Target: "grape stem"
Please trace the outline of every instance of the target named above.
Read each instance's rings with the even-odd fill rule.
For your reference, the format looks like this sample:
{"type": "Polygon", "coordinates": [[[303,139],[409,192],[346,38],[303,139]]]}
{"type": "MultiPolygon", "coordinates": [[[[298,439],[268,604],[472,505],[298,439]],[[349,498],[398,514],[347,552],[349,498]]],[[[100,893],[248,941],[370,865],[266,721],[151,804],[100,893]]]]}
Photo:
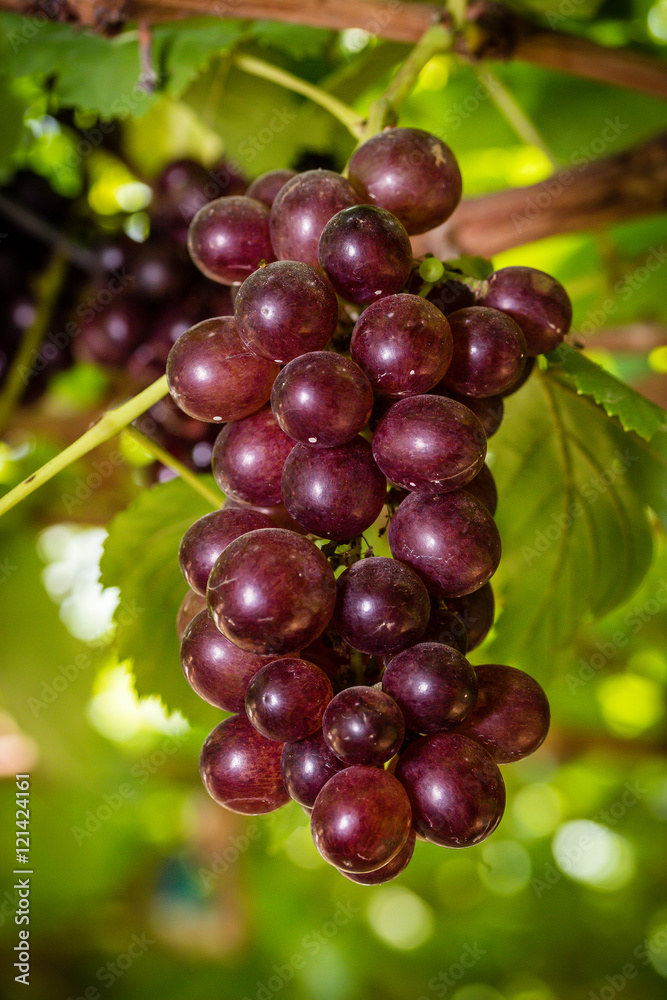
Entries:
{"type": "Polygon", "coordinates": [[[452,50],[455,35],[445,24],[435,24],[426,30],[400,67],[383,94],[370,105],[365,128],[361,138],[361,142],[380,132],[387,126],[396,124],[400,108],[413,89],[421,72],[433,56],[452,50]]]}
{"type": "Polygon", "coordinates": [[[328,92],[274,65],[250,55],[238,53],[231,57],[232,63],[244,72],[278,84],[286,89],[301,95],[324,108],[344,125],[355,139],[360,139],[364,130],[364,119],[353,109],[328,92]]]}
{"type": "Polygon", "coordinates": [[[210,489],[203,479],[149,437],[135,427],[129,425],[124,431],[141,446],[140,447],[155,459],[173,471],[185,482],[203,497],[215,510],[220,508],[223,497],[210,489]]]}
{"type": "Polygon", "coordinates": [[[135,419],[166,395],[168,391],[166,374],[134,397],[119,406],[104,413],[83,435],[0,499],[0,517],[58,473],[99,445],[109,440],[115,436],[135,419]]]}
{"type": "Polygon", "coordinates": [[[485,63],[483,71],[478,67],[474,67],[479,80],[488,88],[492,100],[501,114],[520,140],[527,145],[531,145],[541,150],[549,160],[552,167],[557,170],[559,164],[557,159],[534,123],[518,102],[513,94],[489,67],[485,63]]]}

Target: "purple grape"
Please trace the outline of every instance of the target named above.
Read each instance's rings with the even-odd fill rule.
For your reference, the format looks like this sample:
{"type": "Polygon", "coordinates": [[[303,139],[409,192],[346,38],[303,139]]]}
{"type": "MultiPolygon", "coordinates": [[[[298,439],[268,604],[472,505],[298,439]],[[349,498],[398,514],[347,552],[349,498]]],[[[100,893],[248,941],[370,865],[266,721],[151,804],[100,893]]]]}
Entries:
{"type": "Polygon", "coordinates": [[[189,273],[170,246],[147,242],[137,247],[132,261],[133,291],[143,297],[155,301],[163,300],[167,295],[178,296],[182,291],[189,273]]]}
{"type": "Polygon", "coordinates": [[[317,796],[328,780],[335,774],[344,769],[346,765],[325,744],[321,729],[311,735],[298,741],[284,743],[281,759],[281,770],[283,782],[291,797],[305,808],[312,809],[317,796]]]}
{"type": "Polygon", "coordinates": [[[373,871],[387,864],[402,848],[409,836],[411,821],[410,803],[403,787],[391,774],[373,767],[353,766],[334,774],[318,794],[314,804],[311,819],[311,831],[316,848],[328,863],[345,872],[362,873],[373,871]]]}
{"type": "Polygon", "coordinates": [[[178,641],[181,642],[186,629],[193,620],[200,612],[205,611],[207,606],[205,597],[190,589],[189,589],[182,601],[177,614],[176,623],[176,629],[178,641]]]}
{"type": "Polygon", "coordinates": [[[321,668],[333,682],[340,684],[342,675],[350,671],[351,649],[342,639],[330,624],[325,631],[315,640],[301,651],[302,657],[315,664],[321,668]]]}
{"type": "Polygon", "coordinates": [[[351,881],[363,885],[375,885],[384,884],[394,879],[404,871],[412,858],[416,841],[415,831],[411,831],[404,845],[391,860],[374,871],[366,873],[356,873],[340,871],[342,875],[351,881]]]}
{"type": "Polygon", "coordinates": [[[247,349],[259,356],[283,364],[307,352],[321,350],[331,339],[338,323],[338,303],[334,291],[326,278],[308,264],[284,260],[270,264],[256,271],[246,279],[239,290],[235,302],[235,316],[240,336],[247,349]]]}
{"type": "Polygon", "coordinates": [[[162,171],[154,183],[159,209],[164,213],[179,215],[188,224],[197,213],[211,198],[206,196],[205,189],[211,180],[208,171],[200,164],[187,158],[170,162],[162,171]]]}
{"type": "Polygon", "coordinates": [[[446,316],[463,308],[469,307],[476,304],[475,294],[469,286],[454,279],[448,279],[432,288],[426,296],[427,301],[432,303],[446,316]]]}
{"type": "Polygon", "coordinates": [[[496,512],[498,497],[495,481],[491,471],[486,464],[483,464],[480,470],[475,477],[463,486],[464,490],[472,495],[482,502],[492,516],[494,516],[496,512]]]}
{"type": "Polygon", "coordinates": [[[182,335],[170,351],[167,366],[167,379],[172,398],[184,412],[199,420],[216,423],[238,420],[255,412],[268,401],[279,366],[262,358],[255,357],[242,345],[234,318],[225,316],[207,320],[193,327],[182,335]]]}
{"type": "Polygon", "coordinates": [[[386,496],[386,480],[373,460],[371,446],[364,438],[358,436],[345,444],[330,448],[313,448],[301,443],[294,445],[285,462],[282,479],[282,494],[285,505],[291,516],[306,530],[321,537],[342,541],[360,534],[374,522],[381,512],[386,496]]]}
{"type": "Polygon", "coordinates": [[[475,667],[479,686],[479,695],[474,709],[457,731],[480,744],[498,764],[518,761],[530,755],[540,747],[547,736],[550,720],[549,702],[542,688],[534,678],[519,669],[503,665],[485,664],[475,667]]]}
{"type": "Polygon", "coordinates": [[[467,631],[461,617],[447,608],[442,598],[431,595],[431,611],[428,624],[421,640],[423,642],[438,643],[452,648],[465,656],[469,647],[467,631]]]}
{"type": "Polygon", "coordinates": [[[518,379],[508,388],[503,391],[500,395],[503,398],[511,395],[523,386],[533,371],[535,364],[535,357],[531,356],[527,356],[524,363],[524,367],[518,379]]]}
{"type": "Polygon", "coordinates": [[[471,847],[487,838],[497,826],[503,814],[505,803],[505,789],[499,767],[481,746],[457,732],[424,736],[412,744],[400,757],[394,773],[396,778],[406,789],[412,808],[413,824],[417,833],[431,843],[453,848],[471,847]]]}
{"type": "Polygon", "coordinates": [[[125,363],[146,333],[146,316],[142,303],[130,294],[120,295],[106,306],[95,312],[81,324],[79,335],[73,342],[73,350],[77,360],[105,365],[117,366],[125,363]]]}
{"type": "Polygon", "coordinates": [[[447,492],[464,486],[474,479],[483,467],[486,454],[486,435],[477,417],[464,405],[440,396],[419,395],[401,399],[392,406],[375,429],[372,448],[375,461],[390,482],[406,489],[431,494],[447,492]]]}
{"type": "Polygon", "coordinates": [[[284,185],[288,181],[297,175],[297,171],[290,169],[276,169],[267,172],[261,175],[250,184],[246,192],[246,196],[261,202],[271,207],[277,195],[284,185]]]}
{"type": "Polygon", "coordinates": [[[272,506],[282,503],[281,478],[286,458],[295,446],[293,441],[279,427],[269,406],[243,419],[228,423],[219,434],[214,445],[212,460],[213,474],[222,492],[242,502],[260,506],[272,506]]]}
{"type": "Polygon", "coordinates": [[[410,235],[426,232],[445,221],[452,213],[460,201],[462,186],[460,170],[451,149],[433,134],[417,128],[391,128],[373,136],[356,149],[350,160],[348,168],[350,180],[363,200],[392,212],[403,224],[410,235]]]}
{"type": "Polygon", "coordinates": [[[360,200],[352,185],[339,174],[332,171],[317,169],[298,174],[283,186],[273,202],[270,219],[270,232],[276,258],[280,260],[297,260],[319,268],[318,243],[324,226],[335,214],[345,208],[358,204],[360,200]]]}
{"type": "Polygon", "coordinates": [[[229,641],[217,628],[207,610],[203,610],[192,619],[183,634],[180,653],[183,672],[188,682],[197,695],[210,704],[226,711],[245,712],[245,692],[252,677],[273,658],[244,651],[229,641]]]}
{"type": "Polygon", "coordinates": [[[492,273],[488,280],[488,291],[479,304],[506,312],[519,326],[525,337],[528,355],[533,356],[551,351],[561,343],[570,328],[572,317],[572,306],[565,288],[553,277],[535,268],[518,266],[504,268],[492,273]]]}
{"type": "Polygon", "coordinates": [[[488,633],[494,621],[495,605],[493,591],[490,583],[486,583],[483,587],[467,595],[456,598],[447,598],[446,603],[448,609],[458,615],[462,620],[468,636],[468,652],[479,646],[488,633]]]}
{"type": "Polygon", "coordinates": [[[425,586],[415,572],[397,560],[381,557],[373,557],[358,561],[344,571],[338,579],[338,592],[333,620],[344,640],[354,648],[368,654],[389,656],[419,641],[426,627],[430,613],[430,602],[425,586]]]}
{"type": "Polygon", "coordinates": [[[353,360],[362,368],[376,392],[382,395],[401,397],[424,393],[440,382],[448,368],[452,357],[453,343],[448,321],[436,307],[419,296],[403,293],[387,296],[372,304],[364,311],[354,327],[350,348],[353,360]]]}
{"type": "Polygon", "coordinates": [[[218,628],[233,642],[241,648],[252,652],[288,655],[297,652],[310,643],[324,630],[332,615],[336,593],[335,577],[325,557],[315,545],[305,538],[285,529],[267,528],[247,533],[229,544],[218,559],[210,576],[207,593],[209,610],[218,628]]]}
{"type": "Polygon", "coordinates": [[[483,397],[498,395],[514,383],[522,373],[526,354],[525,338],[517,324],[505,313],[482,306],[473,306],[452,314],[448,317],[453,337],[453,353],[451,362],[442,380],[442,386],[465,395],[483,397]]]}
{"type": "Polygon", "coordinates": [[[216,199],[203,206],[196,214],[190,226],[188,241],[189,252],[194,263],[205,276],[220,283],[229,285],[243,281],[264,262],[269,263],[276,259],[272,248],[269,230],[269,208],[262,203],[243,196],[229,196],[216,199]]]}
{"type": "Polygon", "coordinates": [[[190,526],[181,540],[178,557],[181,571],[190,587],[200,594],[205,595],[209,575],[217,559],[226,546],[237,537],[249,531],[273,525],[269,517],[262,513],[251,509],[238,508],[214,511],[200,518],[190,526]]]}
{"type": "Polygon", "coordinates": [[[489,512],[479,500],[462,490],[434,496],[412,493],[399,506],[389,527],[388,537],[393,556],[412,567],[428,587],[444,598],[463,596],[483,586],[491,577],[497,568],[501,553],[501,544],[498,530],[489,512]]]}
{"type": "Polygon", "coordinates": [[[281,371],[274,382],[271,399],[272,409],[278,423],[284,432],[297,441],[315,447],[334,447],[352,440],[368,421],[373,406],[373,392],[366,376],[352,360],[332,352],[321,351],[305,354],[289,362],[281,371]]]}
{"type": "Polygon", "coordinates": [[[289,795],[282,782],[280,767],[282,744],[265,738],[250,723],[244,715],[234,715],[220,723],[209,735],[203,745],[200,758],[200,773],[207,791],[217,803],[234,812],[254,815],[267,813],[276,810],[289,801],[289,795]]]}
{"type": "Polygon", "coordinates": [[[250,505],[237,500],[232,497],[226,497],[224,501],[222,509],[226,510],[235,509],[252,510],[265,515],[269,518],[272,527],[285,528],[300,534],[305,534],[304,530],[292,519],[283,504],[264,506],[250,505]]]}
{"type": "Polygon", "coordinates": [[[325,743],[347,765],[382,765],[397,753],[402,744],[405,733],[405,723],[401,712],[395,701],[383,691],[363,685],[346,688],[339,692],[327,705],[322,721],[322,732],[325,743]]]}
{"type": "Polygon", "coordinates": [[[343,209],[328,221],[321,234],[318,252],[319,262],[329,278],[337,294],[349,301],[360,304],[368,304],[388,295],[400,292],[409,277],[412,263],[412,250],[409,237],[402,224],[388,211],[369,205],[360,205],[343,209]]]}
{"type": "Polygon", "coordinates": [[[382,680],[382,690],[389,694],[400,707],[407,729],[422,733],[432,733],[451,730],[457,727],[473,710],[477,696],[477,679],[474,671],[468,660],[453,648],[433,642],[422,642],[396,655],[385,668],[382,680]]]}
{"type": "Polygon", "coordinates": [[[246,713],[251,723],[267,738],[281,742],[300,740],[320,730],[325,708],[333,696],[331,682],[325,673],[314,664],[300,658],[284,657],[269,663],[256,673],[249,684],[245,701],[246,713]]]}
{"type": "Polygon", "coordinates": [[[433,394],[444,396],[454,400],[464,405],[473,412],[484,428],[487,439],[496,433],[502,421],[504,410],[503,395],[484,397],[477,397],[461,394],[447,388],[440,382],[433,390],[433,394]]]}

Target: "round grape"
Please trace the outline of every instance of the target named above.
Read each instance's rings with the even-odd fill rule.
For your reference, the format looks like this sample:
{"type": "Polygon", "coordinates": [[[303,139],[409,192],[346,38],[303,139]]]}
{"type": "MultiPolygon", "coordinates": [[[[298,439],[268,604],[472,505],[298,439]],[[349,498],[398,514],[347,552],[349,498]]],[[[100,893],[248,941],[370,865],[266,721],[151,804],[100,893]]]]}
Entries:
{"type": "Polygon", "coordinates": [[[404,788],[391,774],[373,767],[352,766],[332,776],[319,793],[313,807],[311,819],[311,831],[316,848],[326,861],[341,870],[354,873],[367,873],[386,865],[402,848],[409,836],[411,821],[410,803],[404,788]]]}
{"type": "Polygon", "coordinates": [[[280,366],[265,359],[256,357],[247,350],[240,339],[234,318],[225,316],[203,321],[182,334],[170,351],[167,364],[167,380],[171,396],[180,409],[190,416],[202,421],[218,423],[241,419],[258,410],[269,400],[273,383],[280,366]]]}
{"type": "Polygon", "coordinates": [[[271,361],[283,364],[307,352],[320,350],[327,344],[335,331],[338,321],[338,304],[335,293],[327,279],[308,264],[284,260],[270,264],[257,270],[245,280],[238,292],[235,302],[235,317],[240,337],[249,351],[271,361]]]}
{"type": "Polygon", "coordinates": [[[269,263],[276,259],[271,242],[269,227],[269,208],[260,202],[244,196],[226,196],[207,203],[197,212],[190,226],[188,241],[189,252],[194,263],[204,275],[214,281],[229,285],[243,281],[263,262],[269,263]]]}
{"type": "Polygon", "coordinates": [[[410,235],[426,232],[445,221],[452,213],[460,201],[462,190],[461,174],[456,160],[450,148],[433,134],[417,128],[390,128],[370,138],[355,150],[349,162],[348,171],[351,182],[363,200],[392,212],[403,224],[410,235]]]}
{"type": "Polygon", "coordinates": [[[485,432],[477,417],[464,405],[443,397],[427,395],[419,395],[401,399],[392,406],[376,427],[372,448],[376,463],[390,481],[403,488],[425,493],[443,493],[464,486],[474,479],[483,467],[487,448],[485,432]]]}
{"type": "Polygon", "coordinates": [[[312,809],[317,796],[328,780],[335,774],[344,769],[346,765],[335,755],[325,743],[320,729],[311,735],[298,741],[285,743],[281,757],[281,770],[283,782],[291,797],[305,808],[312,809]]]}
{"type": "Polygon", "coordinates": [[[451,361],[453,348],[452,334],[447,320],[435,306],[418,296],[406,292],[382,298],[365,309],[354,328],[350,346],[352,358],[364,371],[375,391],[381,395],[400,397],[425,393],[442,379],[451,361]]]}
{"type": "Polygon", "coordinates": [[[180,544],[178,557],[180,569],[191,588],[200,594],[205,595],[209,575],[217,559],[226,546],[237,537],[251,530],[273,526],[271,519],[263,513],[250,509],[238,508],[214,511],[198,519],[185,533],[180,544]]]}
{"type": "Polygon", "coordinates": [[[551,351],[561,343],[570,328],[572,317],[572,306],[565,288],[553,277],[535,268],[519,266],[501,268],[488,278],[488,291],[479,303],[507,313],[520,327],[526,340],[528,356],[534,356],[551,351]]]}
{"type": "Polygon", "coordinates": [[[393,556],[411,566],[429,588],[444,597],[459,597],[472,592],[485,584],[497,569],[501,553],[501,544],[498,530],[489,512],[479,500],[462,490],[435,496],[412,493],[399,506],[390,525],[388,535],[393,556]]]}
{"type": "Polygon", "coordinates": [[[241,648],[252,652],[288,655],[297,652],[314,640],[324,630],[332,615],[336,594],[335,577],[325,557],[316,546],[307,539],[286,529],[266,528],[247,533],[229,544],[218,559],[210,576],[207,593],[209,611],[217,626],[229,639],[241,648]]]}
{"type": "Polygon", "coordinates": [[[359,367],[352,360],[332,352],[319,351],[305,354],[288,363],[281,371],[274,382],[271,398],[271,407],[278,423],[284,432],[297,441],[315,447],[334,447],[352,440],[368,421],[373,405],[373,394],[369,381],[359,367]]]}
{"type": "Polygon", "coordinates": [[[451,848],[461,848],[475,845],[488,837],[497,826],[503,814],[505,803],[505,786],[498,766],[484,749],[472,740],[457,733],[441,733],[422,737],[411,745],[400,757],[394,773],[396,778],[406,789],[411,804],[415,831],[429,842],[451,848]]]}
{"type": "Polygon", "coordinates": [[[511,317],[500,311],[481,306],[475,306],[450,314],[448,318],[453,338],[453,353],[451,362],[442,380],[443,386],[465,395],[484,397],[498,395],[514,383],[522,373],[525,361],[526,347],[525,339],[520,329],[511,317]]]}
{"type": "Polygon", "coordinates": [[[343,209],[359,203],[360,199],[351,184],[339,174],[329,170],[316,169],[298,174],[284,185],[276,196],[271,209],[270,222],[271,239],[277,259],[302,261],[318,269],[318,244],[324,226],[335,214],[343,209]]]}
{"type": "Polygon", "coordinates": [[[243,502],[259,506],[272,506],[282,503],[281,479],[286,459],[295,446],[293,441],[279,427],[270,408],[267,407],[243,419],[228,423],[217,437],[212,454],[212,470],[217,483],[223,493],[243,502]]]}
{"type": "Polygon", "coordinates": [[[311,735],[320,729],[325,708],[333,696],[331,682],[324,672],[314,664],[299,658],[284,657],[273,661],[260,669],[249,683],[245,700],[246,713],[251,723],[267,738],[282,742],[299,740],[311,735]]]}
{"type": "Polygon", "coordinates": [[[485,664],[475,667],[479,688],[479,694],[474,710],[457,731],[480,743],[497,763],[508,763],[523,759],[536,751],[542,744],[547,736],[550,720],[550,710],[547,698],[542,688],[534,678],[519,669],[503,665],[485,664]]]}
{"type": "Polygon", "coordinates": [[[344,640],[354,648],[368,654],[389,656],[418,642],[426,627],[430,613],[430,601],[424,584],[410,567],[396,560],[382,557],[373,557],[358,561],[344,571],[338,579],[338,591],[333,620],[344,640]]]}
{"type": "Polygon", "coordinates": [[[220,723],[209,735],[203,745],[200,758],[200,773],[206,789],[215,801],[233,812],[255,815],[274,811],[289,801],[289,795],[282,782],[280,763],[282,744],[265,738],[250,723],[244,715],[234,715],[220,723]]]}
{"type": "Polygon", "coordinates": [[[400,292],[409,277],[412,263],[412,247],[404,226],[388,211],[369,205],[361,205],[344,209],[331,218],[322,231],[318,252],[319,262],[339,295],[350,302],[368,304],[388,295],[400,292]]]}
{"type": "Polygon", "coordinates": [[[382,680],[382,689],[390,695],[401,709],[407,728],[420,733],[432,733],[454,729],[472,712],[477,696],[477,679],[474,670],[465,657],[451,647],[433,642],[422,642],[396,655],[385,668],[382,680]]]}
{"type": "Polygon", "coordinates": [[[362,684],[341,690],[328,704],[322,720],[322,731],[324,740],[331,750],[346,764],[382,765],[397,753],[402,744],[405,733],[405,723],[401,712],[395,701],[383,691],[362,684]]]}

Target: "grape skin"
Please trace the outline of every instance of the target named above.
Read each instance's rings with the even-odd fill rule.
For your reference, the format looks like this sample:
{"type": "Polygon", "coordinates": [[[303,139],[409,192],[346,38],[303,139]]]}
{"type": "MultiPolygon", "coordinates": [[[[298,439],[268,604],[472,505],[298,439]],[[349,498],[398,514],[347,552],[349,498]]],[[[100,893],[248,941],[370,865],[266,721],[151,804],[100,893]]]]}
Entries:
{"type": "Polygon", "coordinates": [[[392,555],[412,567],[422,579],[428,588],[445,598],[461,597],[476,590],[488,582],[498,566],[501,553],[501,544],[498,530],[489,512],[479,500],[462,490],[435,496],[412,493],[400,504],[390,525],[388,535],[392,555]]]}
{"type": "Polygon", "coordinates": [[[386,865],[400,850],[410,834],[411,814],[409,799],[402,785],[388,772],[367,766],[351,766],[334,775],[324,786],[315,800],[311,818],[311,831],[316,848],[325,859],[337,868],[354,874],[371,872],[386,865]]]}
{"type": "Polygon", "coordinates": [[[334,574],[320,550],[307,539],[286,529],[264,528],[247,533],[229,544],[218,559],[210,576],[207,591],[208,608],[218,628],[236,645],[250,652],[289,655],[296,652],[317,638],[330,620],[335,602],[336,586],[334,574]]]}
{"type": "Polygon", "coordinates": [[[283,501],[281,480],[286,459],[294,447],[294,442],[279,428],[270,408],[267,407],[241,420],[228,423],[217,437],[212,454],[212,468],[215,479],[222,492],[241,502],[258,506],[275,506],[283,501]]]}
{"type": "Polygon", "coordinates": [[[271,242],[269,226],[269,208],[258,201],[242,196],[226,196],[207,203],[199,210],[190,225],[188,240],[189,253],[194,263],[204,275],[214,281],[229,285],[245,280],[262,262],[271,262],[276,259],[271,242]]]}
{"type": "Polygon", "coordinates": [[[280,368],[277,364],[251,354],[241,341],[233,317],[226,316],[203,321],[186,331],[171,348],[167,363],[167,381],[171,396],[182,411],[199,420],[218,423],[241,419],[258,410],[269,401],[273,383],[280,368]]]}
{"type": "Polygon", "coordinates": [[[283,784],[280,768],[282,745],[263,736],[253,727],[244,715],[233,715],[215,727],[204,742],[200,757],[200,773],[205,787],[214,800],[229,810],[239,813],[253,815],[263,814],[276,810],[289,801],[289,795],[283,784]]]}

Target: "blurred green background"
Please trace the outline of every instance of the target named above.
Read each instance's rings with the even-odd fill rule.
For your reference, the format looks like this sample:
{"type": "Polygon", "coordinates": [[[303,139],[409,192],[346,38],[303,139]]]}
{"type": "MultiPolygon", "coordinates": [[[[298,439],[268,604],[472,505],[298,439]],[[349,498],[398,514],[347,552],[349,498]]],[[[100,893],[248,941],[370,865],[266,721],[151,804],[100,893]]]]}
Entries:
{"type": "MultiPolygon", "coordinates": [[[[667,544],[662,521],[667,489],[656,440],[641,447],[655,459],[650,490],[639,473],[612,484],[598,477],[625,439],[606,436],[597,474],[582,468],[576,483],[598,489],[586,522],[549,534],[563,489],[558,447],[539,389],[529,388],[507,401],[505,423],[489,450],[501,494],[497,518],[506,552],[495,586],[499,609],[496,627],[472,662],[513,662],[541,680],[552,702],[552,733],[537,755],[503,770],[509,795],[505,818],[489,841],[459,853],[419,843],[409,870],[389,885],[366,889],[345,880],[318,858],[304,816],[294,802],[271,816],[245,819],[216,807],[201,787],[196,763],[201,743],[220,716],[190,693],[180,673],[174,616],[185,590],[175,562],[179,533],[207,508],[182,482],[151,490],[156,475],[149,455],[123,434],[112,475],[89,479],[113,448],[91,454],[0,520],[0,859],[0,958],[4,996],[22,995],[13,966],[19,929],[14,922],[15,773],[30,772],[30,996],[52,1000],[107,997],[263,1000],[280,995],[302,1000],[576,1000],[660,1000],[667,988],[666,827],[667,544]],[[100,557],[110,522],[113,545],[100,579],[100,557]]],[[[268,23],[192,21],[155,27],[151,38],[157,88],[139,89],[139,35],[132,27],[111,38],[0,12],[0,184],[9,192],[17,171],[38,173],[69,203],[67,231],[83,247],[124,233],[137,242],[149,235],[154,178],[168,162],[188,156],[212,170],[224,158],[249,179],[269,169],[324,160],[341,170],[354,142],[325,110],[276,84],[241,72],[229,55],[240,49],[333,92],[364,114],[409,50],[355,28],[339,33],[268,23]]],[[[539,132],[540,144],[526,141],[479,83],[478,69],[443,55],[424,68],[400,120],[442,134],[460,160],[466,197],[538,182],[561,166],[631,148],[665,127],[664,105],[652,97],[515,62],[488,65],[539,132]],[[610,118],[621,125],[601,152],[598,140],[610,118]]],[[[557,236],[498,255],[494,266],[523,263],[547,270],[566,284],[575,308],[574,330],[592,359],[663,406],[667,397],[665,214],[593,231],[557,236]]],[[[103,407],[130,394],[122,373],[79,361],[53,376],[38,400],[23,399],[11,415],[0,452],[0,485],[9,489],[86,428],[103,407]]],[[[666,0],[536,3],[546,25],[662,57],[667,43],[666,0]]],[[[596,449],[602,434],[574,401],[568,419],[596,449]]]]}

